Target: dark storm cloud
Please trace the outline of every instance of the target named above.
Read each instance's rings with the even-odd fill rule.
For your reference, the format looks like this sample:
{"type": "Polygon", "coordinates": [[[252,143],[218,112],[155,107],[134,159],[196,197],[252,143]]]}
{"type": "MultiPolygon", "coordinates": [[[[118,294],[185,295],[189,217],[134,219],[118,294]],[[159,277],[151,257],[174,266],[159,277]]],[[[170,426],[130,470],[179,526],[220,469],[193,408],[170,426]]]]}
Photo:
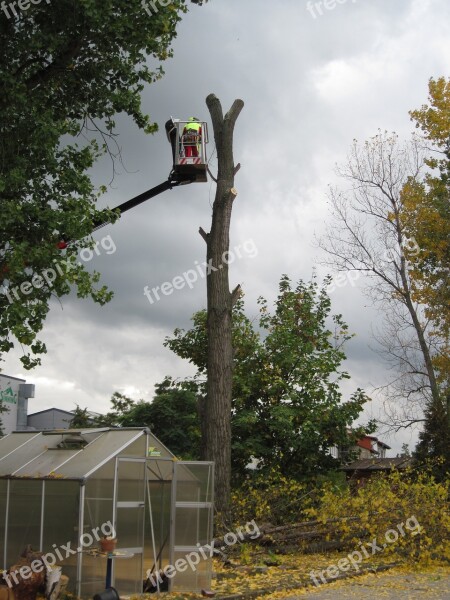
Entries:
{"type": "MultiPolygon", "coordinates": [[[[281,272],[289,274],[292,280],[309,279],[320,258],[313,244],[313,232],[320,233],[327,218],[326,184],[335,183],[334,164],[344,160],[353,137],[362,140],[377,133],[377,128],[395,129],[405,136],[411,128],[407,111],[425,102],[428,77],[444,74],[450,58],[449,29],[450,4],[445,0],[425,1],[395,0],[349,0],[313,19],[304,0],[212,0],[202,7],[193,6],[180,25],[173,58],[164,65],[166,76],[143,92],[143,106],[161,129],[155,136],[145,136],[125,117],[117,117],[119,139],[125,168],[117,164],[119,173],[99,205],[114,206],[165,180],[170,172],[170,148],[164,135],[164,124],[169,116],[184,118],[194,115],[209,120],[204,98],[212,91],[220,98],[226,111],[237,96],[246,101],[235,131],[235,160],[243,165],[236,179],[238,194],[233,211],[231,246],[253,239],[259,255],[235,261],[230,270],[231,286],[242,283],[250,315],[257,316],[256,299],[260,294],[274,301],[281,272]]],[[[210,182],[168,191],[124,215],[119,222],[96,233],[96,240],[111,234],[117,251],[94,258],[88,265],[102,272],[102,281],[115,291],[115,299],[103,309],[71,297],[54,304],[43,333],[50,349],[41,367],[28,378],[38,382],[35,410],[50,404],[71,408],[75,402],[103,411],[114,388],[124,390],[137,397],[151,397],[154,384],[166,374],[182,376],[192,372],[192,367],[172,355],[161,343],[177,327],[188,327],[191,314],[205,305],[205,280],[198,280],[192,290],[187,287],[151,304],[144,295],[144,286],[156,287],[205,260],[205,245],[198,233],[199,225],[208,231],[215,188],[210,182]]],[[[379,384],[386,370],[369,347],[374,311],[365,307],[367,300],[349,286],[332,297],[334,312],[342,312],[357,337],[349,344],[347,369],[354,376],[347,390],[379,384]]],[[[107,156],[92,171],[96,184],[110,182],[112,170],[107,156]]],[[[11,374],[18,373],[17,353],[9,357],[4,369],[11,374]]],[[[210,130],[209,155],[215,146],[210,130]]]]}

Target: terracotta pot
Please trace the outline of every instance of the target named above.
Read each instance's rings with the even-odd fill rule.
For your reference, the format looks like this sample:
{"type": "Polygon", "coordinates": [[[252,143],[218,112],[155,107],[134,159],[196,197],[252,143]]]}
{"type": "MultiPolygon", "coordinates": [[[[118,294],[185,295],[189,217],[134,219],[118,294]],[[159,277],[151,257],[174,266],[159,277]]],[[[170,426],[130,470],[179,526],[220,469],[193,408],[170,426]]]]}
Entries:
{"type": "Polygon", "coordinates": [[[112,552],[115,550],[117,543],[117,539],[109,539],[104,538],[100,539],[100,546],[102,551],[105,552],[112,552]]]}

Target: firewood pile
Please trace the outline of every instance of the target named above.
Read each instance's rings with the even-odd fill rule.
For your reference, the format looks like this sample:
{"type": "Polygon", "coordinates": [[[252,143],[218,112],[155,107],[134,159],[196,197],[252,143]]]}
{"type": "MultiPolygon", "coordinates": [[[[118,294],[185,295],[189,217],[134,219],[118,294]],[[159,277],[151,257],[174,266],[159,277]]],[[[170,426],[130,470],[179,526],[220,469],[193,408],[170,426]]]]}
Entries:
{"type": "MultiPolygon", "coordinates": [[[[259,527],[260,535],[257,537],[244,534],[241,541],[247,543],[253,543],[271,548],[281,554],[295,550],[300,550],[305,553],[313,553],[344,549],[352,544],[352,540],[364,537],[368,532],[359,525],[360,517],[348,517],[344,520],[353,525],[343,537],[338,527],[343,519],[331,519],[324,523],[316,520],[274,527],[270,525],[259,527]]],[[[217,554],[226,559],[227,548],[224,553],[221,549],[227,545],[224,537],[214,540],[214,546],[217,554]]]]}
{"type": "Polygon", "coordinates": [[[35,551],[28,545],[15,564],[11,566],[8,570],[0,575],[0,600],[36,600],[38,594],[45,596],[46,600],[57,600],[63,593],[67,587],[68,577],[61,574],[61,567],[53,567],[48,570],[42,560],[43,553],[35,551]]]}

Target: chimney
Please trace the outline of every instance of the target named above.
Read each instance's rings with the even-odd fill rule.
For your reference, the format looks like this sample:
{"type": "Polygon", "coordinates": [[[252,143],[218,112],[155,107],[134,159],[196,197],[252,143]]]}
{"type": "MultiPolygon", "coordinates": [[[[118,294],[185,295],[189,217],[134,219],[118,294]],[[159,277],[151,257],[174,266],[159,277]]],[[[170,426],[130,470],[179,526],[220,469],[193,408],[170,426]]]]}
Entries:
{"type": "Polygon", "coordinates": [[[17,414],[17,430],[22,431],[27,429],[28,403],[28,398],[35,398],[35,384],[20,384],[19,387],[18,397],[17,414]]]}

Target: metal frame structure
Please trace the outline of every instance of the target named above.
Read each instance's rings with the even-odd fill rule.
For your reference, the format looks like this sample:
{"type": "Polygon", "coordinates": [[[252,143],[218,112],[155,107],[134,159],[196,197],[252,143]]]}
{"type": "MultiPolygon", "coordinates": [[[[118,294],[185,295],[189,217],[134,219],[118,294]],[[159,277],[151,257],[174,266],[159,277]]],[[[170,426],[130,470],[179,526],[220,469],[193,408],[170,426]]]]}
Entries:
{"type": "MultiPolygon", "coordinates": [[[[210,543],[212,535],[213,495],[213,463],[179,461],[147,428],[108,429],[65,430],[48,432],[15,432],[0,439],[0,538],[4,538],[0,550],[0,567],[5,569],[17,561],[18,555],[28,543],[44,552],[56,552],[56,548],[67,546],[70,537],[71,548],[77,548],[76,555],[58,562],[69,577],[69,589],[82,598],[90,597],[104,587],[106,564],[105,556],[82,546],[80,539],[110,520],[118,537],[117,554],[126,560],[112,560],[112,581],[122,595],[140,594],[147,571],[154,572],[172,564],[183,549],[198,550],[198,544],[210,543]],[[180,512],[188,507],[188,521],[179,521],[180,512]]],[[[196,592],[210,585],[211,560],[203,562],[195,573],[177,573],[170,581],[170,589],[196,592]]]]}
{"type": "Polygon", "coordinates": [[[190,121],[175,120],[173,124],[176,131],[176,137],[174,162],[173,171],[178,178],[189,177],[193,177],[195,182],[207,182],[207,162],[206,145],[209,140],[207,123],[203,121],[197,123],[202,127],[202,132],[196,141],[191,139],[185,139],[184,128],[190,124],[190,121]],[[197,156],[187,157],[185,150],[186,146],[197,146],[197,156]]]}
{"type": "MultiPolygon", "coordinates": [[[[176,564],[176,560],[193,552],[199,553],[199,547],[205,546],[213,537],[213,517],[214,495],[213,485],[214,479],[214,464],[210,463],[190,461],[179,461],[173,465],[174,471],[173,479],[172,496],[171,521],[176,526],[171,528],[170,555],[170,564],[176,564]],[[182,521],[187,521],[191,523],[195,520],[194,535],[187,535],[180,531],[176,524],[180,516],[182,521]],[[186,481],[182,479],[182,472],[187,469],[194,475],[195,479],[189,483],[189,489],[186,490],[186,481]],[[196,468],[205,469],[208,467],[206,481],[202,481],[201,477],[195,477],[196,468]],[[201,518],[202,512],[206,512],[206,519],[201,518]],[[188,519],[187,514],[193,515],[188,519]],[[191,537],[190,541],[185,537],[191,537]]],[[[191,574],[191,586],[195,589],[204,588],[205,573],[198,569],[191,574]]],[[[175,578],[170,588],[171,591],[184,591],[175,578]]],[[[208,580],[207,590],[211,581],[208,580]]]]}

